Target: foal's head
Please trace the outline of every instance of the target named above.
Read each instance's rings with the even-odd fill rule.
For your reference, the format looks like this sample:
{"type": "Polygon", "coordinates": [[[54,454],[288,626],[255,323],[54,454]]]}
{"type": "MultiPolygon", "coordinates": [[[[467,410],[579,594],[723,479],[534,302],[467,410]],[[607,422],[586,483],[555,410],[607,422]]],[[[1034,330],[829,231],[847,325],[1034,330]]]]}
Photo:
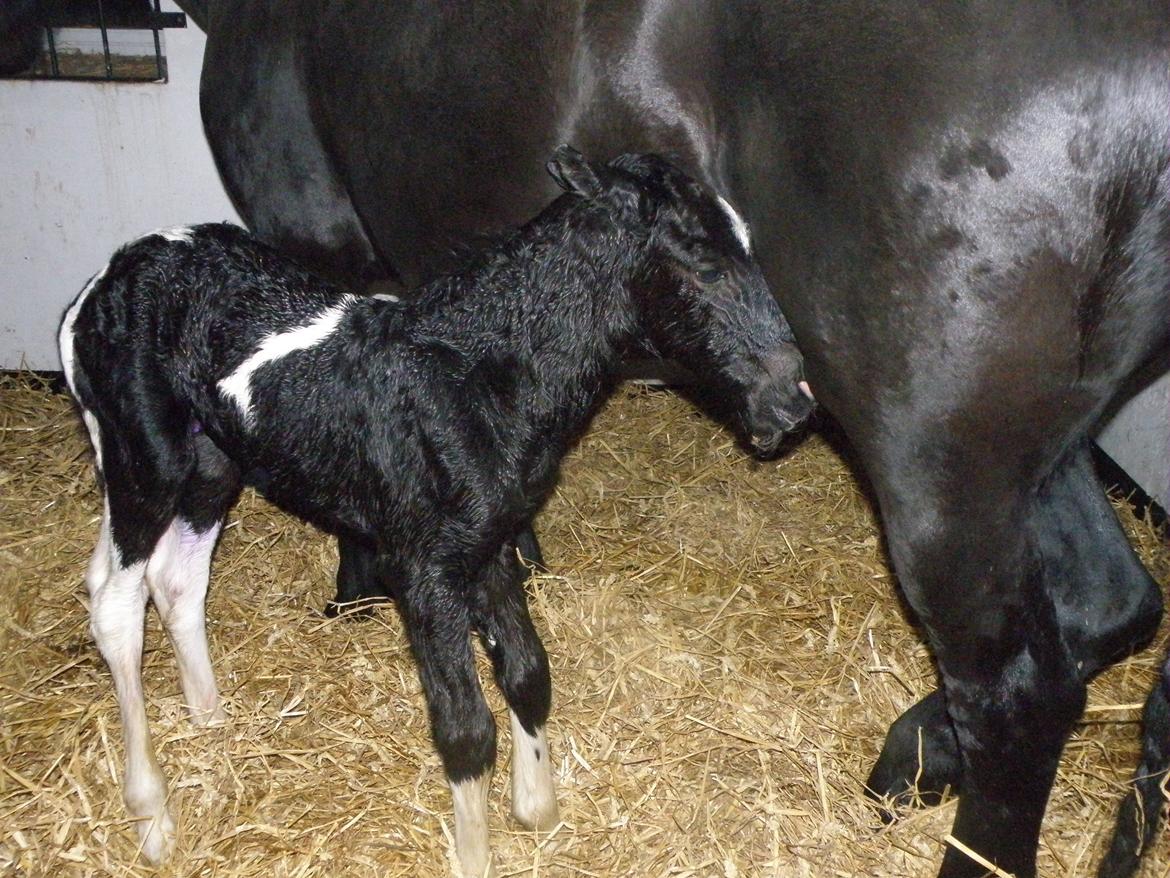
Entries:
{"type": "Polygon", "coordinates": [[[761,456],[774,451],[785,434],[797,428],[813,410],[803,378],[803,362],[789,326],[771,292],[754,257],[746,224],[725,200],[660,157],[647,154],[622,155],[605,166],[593,166],[571,148],[560,147],[549,164],[549,172],[566,191],[610,206],[615,220],[644,239],[644,255],[632,285],[643,343],[654,353],[677,361],[696,375],[696,397],[710,409],[731,421],[761,456]]]}

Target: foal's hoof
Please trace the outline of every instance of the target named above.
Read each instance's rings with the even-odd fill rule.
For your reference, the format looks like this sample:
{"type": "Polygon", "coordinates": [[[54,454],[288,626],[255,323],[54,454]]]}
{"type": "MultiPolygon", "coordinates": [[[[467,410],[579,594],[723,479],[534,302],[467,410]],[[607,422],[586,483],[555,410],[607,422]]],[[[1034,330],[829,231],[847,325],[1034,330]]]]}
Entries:
{"type": "Polygon", "coordinates": [[[172,855],[175,845],[175,824],[168,809],[164,808],[158,816],[141,819],[136,822],[136,828],[139,838],[139,845],[142,855],[155,866],[164,862],[172,855]]]}
{"type": "Polygon", "coordinates": [[[519,802],[514,799],[512,813],[513,817],[526,829],[541,832],[547,832],[555,828],[560,823],[559,810],[555,798],[541,802],[519,802]]]}

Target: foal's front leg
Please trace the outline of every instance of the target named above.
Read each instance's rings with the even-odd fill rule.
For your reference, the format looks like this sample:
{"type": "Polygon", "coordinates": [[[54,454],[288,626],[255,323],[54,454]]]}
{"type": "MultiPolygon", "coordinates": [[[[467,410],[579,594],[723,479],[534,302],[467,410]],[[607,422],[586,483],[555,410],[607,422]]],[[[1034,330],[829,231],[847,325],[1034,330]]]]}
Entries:
{"type": "Polygon", "coordinates": [[[495,722],[483,696],[476,673],[470,639],[471,625],[467,602],[454,577],[446,570],[433,568],[402,594],[401,605],[428,706],[433,740],[441,758],[453,796],[455,815],[455,844],[461,878],[480,878],[494,874],[487,825],[487,800],[496,754],[495,722]]]}
{"type": "Polygon", "coordinates": [[[481,588],[476,590],[473,611],[474,621],[484,640],[493,664],[496,680],[509,705],[512,735],[512,814],[521,824],[530,829],[549,830],[559,822],[551,757],[545,729],[551,707],[551,679],[547,654],[529,616],[524,586],[527,573],[519,561],[516,544],[508,542],[485,569],[481,588]]]}

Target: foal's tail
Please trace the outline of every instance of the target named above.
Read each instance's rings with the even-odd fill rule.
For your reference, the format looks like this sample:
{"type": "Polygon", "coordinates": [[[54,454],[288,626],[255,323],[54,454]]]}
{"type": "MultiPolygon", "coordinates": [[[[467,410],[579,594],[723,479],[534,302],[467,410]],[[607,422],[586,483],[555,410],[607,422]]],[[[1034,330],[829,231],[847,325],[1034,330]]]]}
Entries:
{"type": "Polygon", "coordinates": [[[1099,868],[1098,878],[1127,878],[1136,871],[1141,854],[1154,839],[1168,795],[1167,784],[1170,779],[1170,653],[1144,709],[1142,757],[1134,778],[1134,785],[1122,803],[1110,848],[1099,868]]]}

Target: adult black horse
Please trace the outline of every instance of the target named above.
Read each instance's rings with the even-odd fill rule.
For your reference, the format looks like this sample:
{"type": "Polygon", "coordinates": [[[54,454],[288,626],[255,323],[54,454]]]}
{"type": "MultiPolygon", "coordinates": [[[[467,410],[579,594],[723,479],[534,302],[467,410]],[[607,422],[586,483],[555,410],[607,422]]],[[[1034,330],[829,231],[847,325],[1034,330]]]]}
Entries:
{"type": "MultiPolygon", "coordinates": [[[[627,150],[667,152],[722,193],[747,217],[763,264],[806,356],[810,384],[847,433],[876,493],[896,573],[937,657],[942,687],[895,723],[869,784],[879,793],[960,789],[954,836],[1016,877],[1033,875],[1040,823],[1064,741],[1085,704],[1085,679],[1150,636],[1161,613],[1161,596],[1120,531],[1089,462],[1089,435],[1109,411],[1170,359],[1170,4],[1166,0],[906,3],[890,1],[602,0],[446,3],[211,0],[203,10],[209,37],[201,95],[204,121],[224,179],[248,224],[277,244],[350,283],[423,280],[447,266],[458,244],[527,216],[554,193],[541,168],[555,144],[569,141],[596,158],[627,150]]],[[[985,873],[972,858],[948,848],[940,873],[948,878],[985,873]]],[[[349,575],[367,569],[359,554],[345,551],[349,575]]]]}

